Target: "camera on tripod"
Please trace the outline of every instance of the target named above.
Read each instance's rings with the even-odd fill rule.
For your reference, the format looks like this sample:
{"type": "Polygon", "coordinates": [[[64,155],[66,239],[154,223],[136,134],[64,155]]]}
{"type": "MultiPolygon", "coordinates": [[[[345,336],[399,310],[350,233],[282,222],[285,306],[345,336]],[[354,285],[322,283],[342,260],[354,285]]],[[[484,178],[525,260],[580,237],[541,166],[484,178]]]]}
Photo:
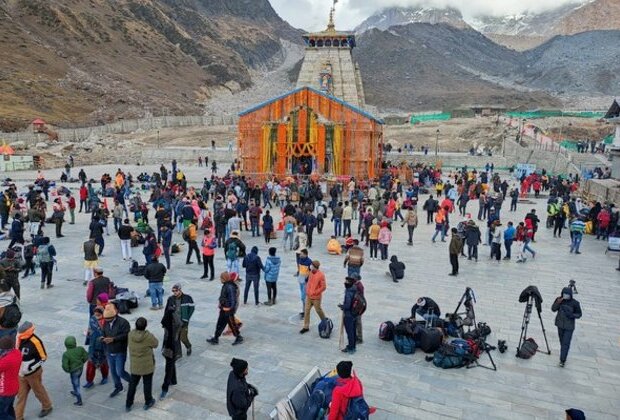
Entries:
{"type": "Polygon", "coordinates": [[[576,281],[572,279],[568,281],[570,282],[569,283],[568,287],[572,289],[573,294],[578,294],[578,292],[576,286],[576,281]]]}

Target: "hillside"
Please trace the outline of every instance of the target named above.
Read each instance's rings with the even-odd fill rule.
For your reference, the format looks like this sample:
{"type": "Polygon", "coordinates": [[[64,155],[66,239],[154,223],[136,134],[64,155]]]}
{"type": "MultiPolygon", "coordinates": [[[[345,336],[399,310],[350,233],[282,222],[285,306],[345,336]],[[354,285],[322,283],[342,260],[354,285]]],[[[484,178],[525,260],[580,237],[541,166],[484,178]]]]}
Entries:
{"type": "Polygon", "coordinates": [[[386,30],[394,26],[406,25],[412,23],[428,23],[433,24],[444,23],[459,28],[469,28],[469,26],[463,19],[461,12],[454,8],[405,7],[390,7],[378,11],[369,17],[353,30],[357,33],[362,33],[372,29],[386,30]]]}
{"type": "Polygon", "coordinates": [[[207,97],[221,90],[238,91],[252,86],[251,70],[270,69],[282,59],[280,39],[299,44],[299,32],[280,19],[266,0],[0,0],[0,115],[5,120],[25,120],[39,116],[57,123],[70,122],[93,123],[123,117],[127,118],[151,113],[202,113],[200,105],[207,97]]]}

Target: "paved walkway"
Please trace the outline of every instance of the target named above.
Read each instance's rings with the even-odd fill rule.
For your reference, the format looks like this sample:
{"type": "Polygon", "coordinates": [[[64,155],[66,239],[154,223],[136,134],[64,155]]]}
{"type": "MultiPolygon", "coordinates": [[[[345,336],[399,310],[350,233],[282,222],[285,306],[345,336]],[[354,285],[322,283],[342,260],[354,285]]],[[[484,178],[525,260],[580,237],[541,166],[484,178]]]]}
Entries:
{"type": "MultiPolygon", "coordinates": [[[[373,419],[438,419],[442,418],[527,419],[564,419],[563,410],[573,406],[584,410],[592,419],[615,419],[620,408],[620,345],[619,307],[618,255],[605,255],[605,244],[589,236],[583,242],[581,256],[568,253],[568,237],[556,240],[543,228],[535,245],[538,257],[523,264],[487,261],[488,247],[481,247],[481,260],[477,263],[461,259],[461,273],[457,278],[446,276],[449,271],[447,243],[430,243],[433,226],[422,223],[415,233],[413,247],[406,246],[406,231],[397,224],[390,253],[397,253],[407,266],[406,279],[397,285],[386,277],[386,263],[368,260],[362,270],[369,306],[364,318],[364,342],[350,359],[364,384],[367,401],[379,408],[373,419]],[[500,338],[508,341],[507,353],[491,352],[499,371],[480,369],[440,370],[424,360],[424,354],[398,355],[391,344],[376,338],[380,322],[407,316],[417,296],[432,296],[439,304],[443,313],[453,311],[466,286],[473,287],[477,298],[476,313],[479,321],[486,321],[494,331],[488,341],[495,345],[500,338]],[[524,309],[517,296],[530,283],[538,286],[544,298],[542,315],[553,355],[538,354],[528,361],[514,358],[524,309]],[[578,322],[566,368],[558,368],[559,344],[549,305],[571,278],[576,280],[584,316],[578,322]]],[[[52,240],[58,251],[58,271],[54,273],[55,289],[39,290],[39,279],[22,280],[24,319],[33,321],[48,350],[49,359],[45,366],[44,380],[55,404],[51,419],[160,418],[173,419],[226,418],[225,389],[231,356],[247,359],[250,365],[248,380],[261,390],[255,406],[257,419],[265,418],[274,405],[316,364],[325,372],[345,357],[339,352],[337,336],[327,340],[318,338],[316,314],[312,314],[311,333],[299,336],[300,323],[296,316],[300,308],[293,253],[283,253],[283,268],[280,274],[278,304],[274,307],[247,305],[240,308],[245,344],[231,347],[232,339],[224,337],[216,347],[204,342],[214,332],[220,283],[199,280],[201,267],[184,264],[184,256],[174,256],[167,289],[178,280],[198,304],[190,326],[190,335],[195,353],[178,361],[178,386],[172,388],[168,398],[146,413],[141,410],[142,396],[138,393],[133,413],[124,414],[124,395],[109,400],[112,384],[84,390],[84,407],[73,407],[68,376],[62,372],[60,363],[65,335],[72,334],[83,340],[88,311],[84,296],[81,244],[86,236],[87,216],[79,213],[76,226],[65,225],[66,238],[52,240]]],[[[317,235],[310,256],[321,261],[329,285],[323,302],[326,313],[335,320],[337,333],[345,272],[341,257],[329,256],[324,249],[332,224],[327,223],[323,235],[317,235]]],[[[121,260],[119,242],[113,233],[107,239],[101,266],[117,284],[143,293],[147,280],[128,275],[129,264],[121,260]]],[[[149,319],[149,329],[161,339],[160,312],[149,311],[150,302],[143,300],[139,308],[127,317],[132,324],[139,315],[149,319]]],[[[544,345],[539,321],[534,314],[529,332],[540,345],[544,345]]],[[[158,352],[154,385],[156,393],[163,378],[163,359],[158,352]]],[[[503,220],[521,220],[531,205],[521,205],[516,214],[504,213],[503,220]]],[[[263,259],[266,254],[266,244],[243,233],[247,246],[258,245],[263,259]]],[[[26,413],[28,418],[34,418],[40,406],[31,394],[26,413]]],[[[224,270],[223,253],[218,249],[215,270],[224,270]]],[[[535,205],[540,215],[546,211],[543,199],[535,205]]],[[[86,168],[90,177],[100,173],[100,169],[86,168]]],[[[198,168],[186,172],[198,180],[198,168]]],[[[261,287],[261,300],[267,300],[264,283],[261,287]]],[[[140,248],[133,250],[143,262],[140,248]]],[[[182,241],[176,233],[174,241],[182,241]]]]}

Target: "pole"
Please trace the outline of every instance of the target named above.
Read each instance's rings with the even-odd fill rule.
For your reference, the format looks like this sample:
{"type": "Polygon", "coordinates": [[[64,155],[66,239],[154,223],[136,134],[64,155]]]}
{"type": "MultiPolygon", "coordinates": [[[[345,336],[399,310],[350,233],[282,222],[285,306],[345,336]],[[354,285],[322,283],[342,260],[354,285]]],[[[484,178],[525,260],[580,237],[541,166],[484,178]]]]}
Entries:
{"type": "Polygon", "coordinates": [[[157,130],[157,147],[159,150],[160,146],[160,132],[161,131],[157,130]]]}
{"type": "Polygon", "coordinates": [[[438,143],[439,131],[440,133],[439,129],[437,129],[436,134],[436,140],[435,155],[437,158],[438,154],[438,143]]]}

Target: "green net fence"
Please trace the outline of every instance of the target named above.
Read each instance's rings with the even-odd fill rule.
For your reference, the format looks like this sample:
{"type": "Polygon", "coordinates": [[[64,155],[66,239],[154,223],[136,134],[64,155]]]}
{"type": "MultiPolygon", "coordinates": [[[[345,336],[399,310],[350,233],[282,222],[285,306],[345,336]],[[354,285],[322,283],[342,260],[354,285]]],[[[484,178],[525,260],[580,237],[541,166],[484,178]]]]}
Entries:
{"type": "Polygon", "coordinates": [[[451,113],[436,113],[432,114],[414,114],[411,116],[410,123],[413,125],[423,122],[432,121],[443,121],[451,119],[451,113]]]}

